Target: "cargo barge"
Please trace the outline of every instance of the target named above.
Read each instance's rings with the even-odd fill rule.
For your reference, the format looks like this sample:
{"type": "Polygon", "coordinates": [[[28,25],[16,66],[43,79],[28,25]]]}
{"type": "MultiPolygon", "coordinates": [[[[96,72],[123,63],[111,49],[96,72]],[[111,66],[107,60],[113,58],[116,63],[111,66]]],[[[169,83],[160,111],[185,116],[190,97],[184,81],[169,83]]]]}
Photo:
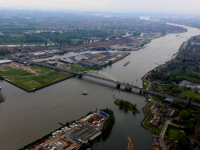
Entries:
{"type": "Polygon", "coordinates": [[[126,66],[131,62],[129,61],[125,63],[124,66],[126,66]]]}

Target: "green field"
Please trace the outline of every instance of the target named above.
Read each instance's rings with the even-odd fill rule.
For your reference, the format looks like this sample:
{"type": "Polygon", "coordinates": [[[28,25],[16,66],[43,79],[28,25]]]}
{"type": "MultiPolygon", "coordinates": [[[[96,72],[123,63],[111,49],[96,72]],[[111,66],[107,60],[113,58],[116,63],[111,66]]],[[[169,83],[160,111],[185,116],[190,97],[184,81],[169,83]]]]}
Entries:
{"type": "Polygon", "coordinates": [[[33,65],[32,64],[31,69],[34,69],[38,71],[36,72],[42,73],[51,71],[51,69],[46,67],[39,66],[35,65],[33,65]]]}
{"type": "Polygon", "coordinates": [[[91,68],[84,67],[72,65],[70,66],[71,68],[71,70],[79,72],[82,72],[92,70],[91,68]]]}
{"type": "Polygon", "coordinates": [[[165,101],[163,99],[153,96],[151,96],[152,98],[155,102],[160,101],[162,103],[160,104],[165,104],[165,101]]]}
{"type": "Polygon", "coordinates": [[[144,81],[143,88],[147,89],[146,88],[148,87],[149,83],[148,81],[144,81]]]}
{"type": "Polygon", "coordinates": [[[7,66],[3,68],[7,71],[0,71],[0,75],[3,76],[22,76],[33,75],[35,74],[29,73],[26,71],[19,69],[14,69],[10,67],[7,66]]]}
{"type": "Polygon", "coordinates": [[[200,99],[200,95],[199,94],[195,94],[194,92],[186,90],[182,91],[182,93],[183,93],[190,96],[191,97],[195,98],[200,99]]]}
{"type": "Polygon", "coordinates": [[[71,66],[71,70],[79,72],[83,72],[91,70],[98,70],[102,67],[98,66],[91,68],[80,66],[71,65],[70,68],[71,66]]]}
{"type": "Polygon", "coordinates": [[[151,102],[145,109],[145,111],[147,114],[147,118],[144,122],[144,126],[146,126],[152,133],[155,132],[158,134],[160,134],[160,133],[162,129],[162,127],[157,127],[153,126],[150,124],[149,123],[149,122],[152,118],[152,116],[149,110],[149,109],[154,103],[155,102],[151,102]]]}
{"type": "Polygon", "coordinates": [[[32,92],[33,88],[37,89],[50,84],[65,78],[72,76],[72,74],[63,74],[57,71],[55,71],[41,75],[31,77],[15,78],[8,78],[9,81],[14,83],[32,92]]]}
{"type": "Polygon", "coordinates": [[[181,131],[180,133],[180,129],[178,129],[178,128],[171,125],[168,125],[168,127],[165,133],[166,136],[173,139],[175,141],[180,141],[181,137],[184,135],[181,131]]]}

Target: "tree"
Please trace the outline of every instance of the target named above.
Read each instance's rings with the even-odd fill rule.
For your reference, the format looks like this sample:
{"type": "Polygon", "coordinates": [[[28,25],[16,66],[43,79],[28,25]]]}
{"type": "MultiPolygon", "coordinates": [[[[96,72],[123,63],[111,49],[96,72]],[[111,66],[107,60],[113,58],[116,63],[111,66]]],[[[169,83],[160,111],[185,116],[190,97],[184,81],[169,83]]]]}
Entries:
{"type": "Polygon", "coordinates": [[[190,96],[188,106],[191,106],[191,102],[192,98],[190,96]]]}
{"type": "Polygon", "coordinates": [[[187,125],[186,123],[186,128],[189,133],[192,133],[194,131],[195,127],[196,126],[192,123],[188,123],[187,125]]]}
{"type": "Polygon", "coordinates": [[[189,117],[189,112],[187,110],[183,110],[181,113],[181,118],[182,116],[183,120],[187,120],[189,117]]]}
{"type": "Polygon", "coordinates": [[[179,146],[180,146],[182,150],[188,150],[190,146],[190,139],[185,135],[180,139],[179,146]]]}
{"type": "Polygon", "coordinates": [[[195,123],[195,119],[194,118],[190,118],[192,119],[189,119],[189,123],[193,123],[194,124],[195,123]]]}

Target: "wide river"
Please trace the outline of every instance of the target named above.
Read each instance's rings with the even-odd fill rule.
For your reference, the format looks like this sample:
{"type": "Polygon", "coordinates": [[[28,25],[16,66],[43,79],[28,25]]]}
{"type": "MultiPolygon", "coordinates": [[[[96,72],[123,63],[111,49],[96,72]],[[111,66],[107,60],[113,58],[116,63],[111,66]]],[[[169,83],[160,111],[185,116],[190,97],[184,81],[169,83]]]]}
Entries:
{"type": "MultiPolygon", "coordinates": [[[[63,123],[77,119],[89,112],[89,111],[104,108],[109,108],[113,110],[115,114],[116,120],[112,131],[105,141],[101,141],[93,146],[93,150],[112,150],[110,149],[120,150],[127,149],[127,136],[131,137],[134,143],[134,150],[149,150],[151,147],[151,133],[139,125],[144,117],[142,112],[142,108],[146,103],[143,96],[123,91],[119,92],[116,88],[113,91],[111,87],[96,83],[89,80],[74,78],[61,82],[40,90],[33,93],[28,93],[4,81],[0,81],[0,84],[3,89],[2,91],[6,96],[6,101],[0,104],[0,150],[15,150],[43,136],[59,127],[58,121],[63,123]],[[134,114],[131,112],[127,112],[114,105],[113,95],[118,98],[124,99],[136,104],[141,113],[139,114],[134,114]],[[79,94],[86,90],[90,93],[86,96],[82,96],[79,94]]],[[[109,67],[103,69],[103,71],[108,73],[118,79],[119,81],[132,82],[136,85],[142,86],[141,77],[149,71],[159,65],[162,64],[171,59],[172,55],[178,51],[181,44],[192,36],[198,35],[200,34],[200,30],[195,28],[185,27],[189,30],[185,33],[175,34],[169,34],[160,38],[152,40],[152,42],[147,45],[147,47],[138,51],[131,52],[131,55],[116,63],[109,67]],[[131,61],[131,63],[125,67],[122,65],[127,61],[131,61]],[[178,37],[175,35],[181,35],[178,37]]]]}

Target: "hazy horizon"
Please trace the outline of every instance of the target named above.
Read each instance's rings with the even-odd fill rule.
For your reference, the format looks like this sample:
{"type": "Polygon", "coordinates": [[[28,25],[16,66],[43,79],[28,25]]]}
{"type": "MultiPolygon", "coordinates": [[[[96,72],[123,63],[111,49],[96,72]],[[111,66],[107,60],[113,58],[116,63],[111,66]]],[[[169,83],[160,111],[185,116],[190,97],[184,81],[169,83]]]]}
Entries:
{"type": "Polygon", "coordinates": [[[89,0],[82,1],[84,0],[56,0],[58,1],[52,0],[16,0],[18,1],[12,0],[1,0],[0,5],[2,7],[15,7],[25,9],[34,9],[49,10],[47,9],[54,10],[64,10],[85,11],[96,11],[103,12],[124,13],[141,13],[145,14],[150,13],[176,14],[191,14],[200,15],[200,9],[198,8],[200,5],[200,1],[198,0],[189,0],[191,1],[185,0],[148,0],[150,1],[144,0],[111,0],[103,0],[99,1],[89,0]]]}

